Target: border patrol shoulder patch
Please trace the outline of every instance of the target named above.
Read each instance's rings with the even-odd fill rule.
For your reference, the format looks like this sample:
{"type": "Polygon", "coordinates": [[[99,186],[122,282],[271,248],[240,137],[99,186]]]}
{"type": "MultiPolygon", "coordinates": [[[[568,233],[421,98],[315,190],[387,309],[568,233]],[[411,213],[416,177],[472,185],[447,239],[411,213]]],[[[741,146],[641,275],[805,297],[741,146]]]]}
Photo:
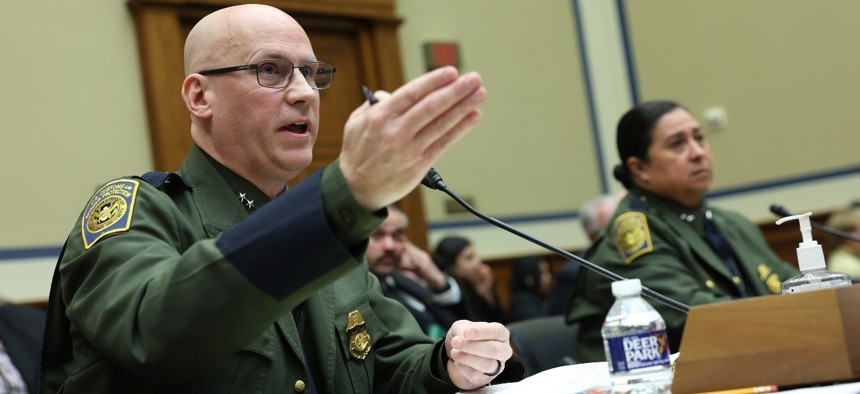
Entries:
{"type": "Polygon", "coordinates": [[[84,246],[87,250],[104,236],[114,233],[127,231],[130,227],[133,210],[139,182],[134,180],[124,179],[110,182],[106,184],[93,196],[83,214],[81,227],[84,246]]]}
{"type": "Polygon", "coordinates": [[[650,234],[646,217],[644,213],[636,211],[631,211],[619,215],[614,221],[610,231],[610,235],[618,251],[626,264],[631,263],[636,258],[653,250],[653,245],[650,234]]]}

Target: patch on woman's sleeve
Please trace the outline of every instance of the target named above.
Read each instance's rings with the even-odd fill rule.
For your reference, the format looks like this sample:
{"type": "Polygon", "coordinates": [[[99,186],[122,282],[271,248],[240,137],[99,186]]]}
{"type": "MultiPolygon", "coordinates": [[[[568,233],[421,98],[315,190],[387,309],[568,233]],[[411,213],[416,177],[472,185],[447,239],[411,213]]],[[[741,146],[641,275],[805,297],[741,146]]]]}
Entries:
{"type": "Polygon", "coordinates": [[[110,182],[105,185],[93,196],[84,212],[82,220],[82,236],[85,249],[88,249],[104,236],[114,233],[127,231],[130,227],[136,195],[139,185],[138,181],[125,179],[110,182]]]}
{"type": "Polygon", "coordinates": [[[642,212],[632,211],[619,215],[614,221],[611,227],[610,235],[616,247],[626,264],[631,263],[636,258],[653,250],[653,246],[647,222],[646,216],[642,212]]]}

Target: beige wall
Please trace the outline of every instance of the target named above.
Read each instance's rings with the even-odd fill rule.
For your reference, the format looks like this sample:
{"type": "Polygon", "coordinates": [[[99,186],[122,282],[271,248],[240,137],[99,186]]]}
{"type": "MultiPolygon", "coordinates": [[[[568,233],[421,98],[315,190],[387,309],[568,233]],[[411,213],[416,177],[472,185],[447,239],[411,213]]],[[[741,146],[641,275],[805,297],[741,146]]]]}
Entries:
{"type": "MultiPolygon", "coordinates": [[[[413,78],[425,71],[422,44],[431,41],[454,41],[459,44],[463,71],[477,70],[481,73],[489,94],[488,102],[483,106],[484,120],[476,130],[439,160],[436,166],[450,188],[462,196],[473,198],[477,209],[497,218],[516,218],[572,213],[586,200],[600,192],[600,178],[588,110],[571,4],[567,1],[530,2],[511,0],[455,1],[398,0],[398,13],[405,19],[400,29],[401,47],[406,77],[413,78]]],[[[541,249],[492,227],[470,226],[429,232],[431,245],[447,234],[464,235],[472,239],[484,257],[534,253],[541,249]]],[[[569,248],[576,239],[582,245],[584,238],[575,220],[555,220],[517,223],[517,228],[569,248]]],[[[477,220],[469,214],[448,214],[443,207],[450,199],[443,193],[423,190],[425,212],[430,223],[445,223],[477,220]]]]}
{"type": "MultiPolygon", "coordinates": [[[[860,54],[850,43],[860,30],[850,19],[860,7],[860,3],[848,1],[695,1],[624,1],[640,100],[668,98],[684,102],[701,121],[704,108],[721,105],[728,111],[729,127],[721,131],[706,131],[718,165],[712,191],[741,190],[712,200],[715,204],[739,211],[757,222],[774,221],[767,207],[777,201],[797,212],[831,210],[860,197],[860,175],[818,178],[836,171],[860,168],[860,157],[856,153],[860,140],[852,121],[860,98],[860,54]],[[772,188],[773,183],[810,178],[772,188]]],[[[618,14],[614,1],[577,0],[586,43],[586,58],[581,60],[570,1],[550,1],[539,4],[513,1],[440,1],[402,0],[398,3],[405,20],[400,34],[408,77],[422,72],[419,48],[424,41],[459,37],[466,69],[478,69],[486,76],[490,93],[504,102],[538,106],[525,110],[491,101],[487,105],[488,120],[465,143],[442,158],[439,165],[449,186],[461,194],[475,197],[479,208],[496,217],[573,212],[589,197],[599,192],[599,175],[582,74],[563,72],[551,82],[564,88],[564,93],[536,84],[511,85],[510,78],[517,78],[519,53],[546,60],[550,64],[574,62],[565,68],[581,73],[583,61],[589,64],[607,172],[618,161],[614,148],[614,125],[619,116],[631,105],[626,69],[618,70],[619,52],[623,52],[618,14]],[[540,142],[540,151],[523,153],[521,118],[538,116],[550,126],[539,130],[552,136],[540,142]],[[570,103],[571,108],[561,108],[557,103],[570,103]],[[482,48],[471,45],[483,39],[482,48]]],[[[450,233],[476,238],[479,253],[491,258],[543,251],[487,225],[436,229],[430,233],[431,243],[450,233]]],[[[575,219],[520,222],[517,227],[559,246],[576,249],[586,244],[575,219]]],[[[447,196],[425,190],[426,211],[433,224],[456,222],[459,217],[446,215],[441,208],[447,196]]]]}
{"type": "MultiPolygon", "coordinates": [[[[538,3],[514,0],[494,1],[443,1],[400,0],[397,11],[404,19],[400,34],[406,77],[413,78],[426,71],[421,50],[424,41],[456,41],[460,46],[463,71],[480,71],[489,94],[488,102],[483,108],[485,119],[476,130],[441,159],[436,166],[449,186],[461,195],[474,197],[478,209],[497,216],[540,214],[577,210],[577,205],[599,191],[599,174],[593,171],[596,162],[575,34],[569,1],[551,1],[538,3]]],[[[429,222],[450,219],[443,209],[447,196],[441,193],[426,192],[424,196],[426,214],[429,222]]]]}
{"type": "MultiPolygon", "coordinates": [[[[718,164],[714,188],[736,187],[774,179],[860,165],[860,136],[857,119],[860,108],[860,55],[856,38],[860,36],[860,26],[855,21],[860,12],[860,2],[849,0],[829,0],[816,2],[801,0],[735,0],[701,1],[656,0],[652,1],[627,1],[642,99],[665,97],[681,100],[700,118],[705,107],[717,105],[725,106],[731,123],[726,130],[708,134],[718,164]]],[[[860,197],[860,190],[846,190],[845,197],[860,197]]]]}
{"type": "Polygon", "coordinates": [[[92,0],[81,2],[52,0],[7,2],[0,13],[0,77],[2,81],[0,97],[0,181],[3,185],[0,194],[0,249],[62,245],[85,202],[100,184],[110,178],[139,173],[152,166],[134,29],[130,14],[122,1],[108,0],[92,0]]]}
{"type": "MultiPolygon", "coordinates": [[[[760,0],[755,2],[735,0],[626,2],[642,98],[667,97],[685,102],[697,115],[708,105],[725,105],[730,119],[729,129],[709,134],[718,164],[716,188],[754,186],[765,182],[860,165],[855,116],[860,88],[860,54],[853,42],[860,29],[850,18],[860,12],[860,3],[849,1],[760,0]]],[[[0,74],[4,80],[0,95],[0,214],[0,250],[61,245],[87,198],[100,183],[114,177],[145,172],[152,168],[138,58],[131,15],[122,1],[95,0],[80,2],[54,1],[8,3],[0,14],[0,74]]],[[[568,214],[601,189],[571,1],[471,0],[399,0],[397,10],[404,20],[400,34],[405,75],[410,79],[423,72],[422,43],[432,40],[454,40],[460,44],[464,70],[480,70],[491,97],[484,107],[485,121],[436,165],[452,189],[475,200],[479,209],[497,217],[568,214]]],[[[722,197],[716,202],[741,211],[756,220],[771,220],[766,205],[777,200],[798,211],[827,209],[860,196],[860,175],[722,197]]],[[[0,262],[0,297],[33,298],[47,292],[52,258],[35,261],[0,262]]],[[[618,22],[611,2],[580,1],[599,10],[586,11],[592,67],[602,71],[624,69],[602,51],[620,45],[616,37],[599,31],[618,22]]],[[[430,241],[452,231],[478,238],[478,251],[487,258],[530,253],[539,249],[486,225],[451,230],[433,230],[430,241]]],[[[575,220],[547,220],[522,223],[517,226],[563,247],[582,247],[584,240],[575,220]]],[[[450,216],[442,209],[447,198],[439,192],[424,192],[427,217],[433,224],[472,219],[468,216],[450,216]]],[[[620,109],[627,107],[619,78],[615,84],[600,83],[596,94],[620,109]]]]}
{"type": "MultiPolygon", "coordinates": [[[[0,77],[2,84],[0,91],[0,238],[0,253],[44,247],[59,248],[67,237],[86,201],[99,185],[111,178],[144,172],[152,167],[138,57],[132,19],[123,1],[107,0],[90,0],[83,2],[50,0],[6,2],[0,15],[0,77]]],[[[42,301],[46,300],[56,257],[44,256],[35,258],[0,259],[0,298],[18,302],[42,301]]]]}

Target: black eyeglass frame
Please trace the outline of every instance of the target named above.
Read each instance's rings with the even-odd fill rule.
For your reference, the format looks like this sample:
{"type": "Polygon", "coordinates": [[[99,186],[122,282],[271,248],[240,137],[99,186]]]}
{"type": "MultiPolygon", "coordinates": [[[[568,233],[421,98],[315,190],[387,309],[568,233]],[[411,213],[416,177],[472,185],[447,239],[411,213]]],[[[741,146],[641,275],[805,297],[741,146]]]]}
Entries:
{"type": "MultiPolygon", "coordinates": [[[[331,63],[319,61],[312,61],[304,63],[301,65],[296,65],[291,62],[284,60],[270,59],[272,60],[264,60],[258,63],[254,64],[241,65],[200,71],[198,74],[205,75],[214,75],[238,71],[249,70],[254,70],[258,84],[263,87],[275,89],[282,89],[289,86],[295,73],[294,70],[298,68],[304,77],[306,75],[304,70],[309,70],[308,65],[312,64],[323,65],[330,65],[332,69],[323,68],[317,69],[317,74],[334,74],[337,68],[331,63]],[[260,81],[259,74],[259,70],[261,65],[272,62],[285,63],[291,65],[290,74],[287,78],[283,86],[266,86],[260,81]]],[[[315,90],[324,90],[330,87],[333,82],[333,75],[328,85],[323,87],[315,86],[310,87],[315,90]]]]}

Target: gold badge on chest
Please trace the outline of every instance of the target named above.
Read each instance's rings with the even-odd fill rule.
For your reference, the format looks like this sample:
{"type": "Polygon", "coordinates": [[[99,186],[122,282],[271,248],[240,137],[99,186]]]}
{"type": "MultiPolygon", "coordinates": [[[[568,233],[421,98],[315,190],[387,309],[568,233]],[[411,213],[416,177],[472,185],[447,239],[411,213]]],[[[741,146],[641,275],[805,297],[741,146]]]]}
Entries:
{"type": "Polygon", "coordinates": [[[346,332],[350,337],[349,351],[351,356],[356,359],[363,360],[369,354],[371,347],[371,339],[367,331],[366,324],[362,315],[358,310],[356,310],[349,313],[346,332]]]}

